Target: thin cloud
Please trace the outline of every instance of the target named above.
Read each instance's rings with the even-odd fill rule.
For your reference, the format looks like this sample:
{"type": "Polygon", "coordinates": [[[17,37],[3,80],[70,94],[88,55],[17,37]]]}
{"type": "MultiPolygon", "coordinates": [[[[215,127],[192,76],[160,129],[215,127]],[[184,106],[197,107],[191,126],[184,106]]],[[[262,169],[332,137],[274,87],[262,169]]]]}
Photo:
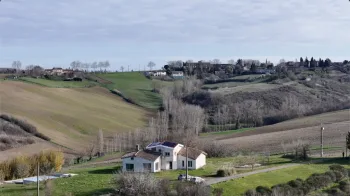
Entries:
{"type": "Polygon", "coordinates": [[[219,0],[215,1],[207,0],[180,1],[176,0],[144,0],[132,1],[122,0],[116,1],[108,0],[94,1],[72,0],[49,1],[45,0],[5,0],[0,5],[0,24],[3,28],[0,35],[9,43],[17,39],[25,39],[29,42],[33,41],[83,41],[87,40],[96,42],[109,40],[114,41],[124,40],[149,42],[228,42],[266,42],[270,41],[281,42],[317,42],[321,41],[341,43],[350,41],[350,24],[350,12],[348,12],[350,5],[347,1],[321,0],[292,0],[288,1],[270,0],[251,0],[241,1],[219,0]]]}

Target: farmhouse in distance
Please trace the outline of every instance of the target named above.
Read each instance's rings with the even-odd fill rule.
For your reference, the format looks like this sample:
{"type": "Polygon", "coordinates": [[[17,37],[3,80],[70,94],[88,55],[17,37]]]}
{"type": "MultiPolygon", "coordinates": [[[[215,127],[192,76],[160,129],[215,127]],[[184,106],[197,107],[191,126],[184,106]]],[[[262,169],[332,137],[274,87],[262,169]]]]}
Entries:
{"type": "Polygon", "coordinates": [[[206,158],[207,154],[200,150],[188,147],[186,152],[186,148],[184,145],[172,142],[164,141],[166,142],[155,142],[148,145],[144,150],[140,150],[138,144],[136,147],[136,152],[127,153],[122,157],[123,163],[123,171],[129,171],[142,172],[146,171],[153,172],[159,172],[162,170],[169,170],[186,169],[186,153],[188,157],[188,169],[198,169],[206,165],[206,158]]]}

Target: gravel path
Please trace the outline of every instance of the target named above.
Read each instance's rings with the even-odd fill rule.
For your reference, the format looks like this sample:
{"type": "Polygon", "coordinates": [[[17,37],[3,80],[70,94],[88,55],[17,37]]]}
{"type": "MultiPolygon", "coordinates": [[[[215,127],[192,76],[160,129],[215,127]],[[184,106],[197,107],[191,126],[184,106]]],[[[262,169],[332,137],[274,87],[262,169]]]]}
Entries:
{"type": "Polygon", "coordinates": [[[212,178],[206,179],[205,183],[208,185],[216,184],[222,182],[228,181],[229,180],[236,179],[252,175],[262,173],[273,171],[281,169],[290,168],[288,167],[298,166],[302,164],[287,164],[285,165],[279,166],[271,168],[263,169],[250,172],[239,174],[231,176],[226,177],[212,178]]]}

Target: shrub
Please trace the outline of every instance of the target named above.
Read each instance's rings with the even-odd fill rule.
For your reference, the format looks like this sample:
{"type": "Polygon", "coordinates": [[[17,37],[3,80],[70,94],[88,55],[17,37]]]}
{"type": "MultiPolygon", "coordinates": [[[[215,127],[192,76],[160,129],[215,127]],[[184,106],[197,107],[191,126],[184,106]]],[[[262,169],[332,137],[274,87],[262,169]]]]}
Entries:
{"type": "Polygon", "coordinates": [[[256,188],[256,192],[260,194],[262,196],[268,196],[272,194],[272,191],[269,187],[259,186],[257,187],[256,188]]]}
{"type": "Polygon", "coordinates": [[[337,181],[336,174],[335,175],[334,171],[328,171],[324,174],[327,175],[328,175],[332,181],[332,182],[336,182],[337,181]]]}
{"type": "Polygon", "coordinates": [[[120,172],[116,174],[115,182],[116,186],[117,195],[130,196],[149,196],[156,195],[163,196],[167,195],[167,190],[163,186],[166,184],[149,173],[144,173],[124,172],[120,172]]]}
{"type": "MultiPolygon", "coordinates": [[[[348,177],[348,170],[346,170],[343,166],[336,164],[332,164],[334,165],[330,165],[329,168],[329,169],[333,171],[337,171],[340,172],[343,177],[341,178],[348,177]]],[[[342,180],[340,179],[336,178],[338,179],[336,180],[342,180]]]]}
{"type": "Polygon", "coordinates": [[[251,189],[247,190],[249,191],[246,191],[244,195],[247,196],[256,196],[256,191],[251,189]]]}
{"type": "Polygon", "coordinates": [[[177,196],[211,196],[211,190],[210,186],[206,186],[202,184],[196,184],[190,183],[184,182],[186,183],[180,182],[176,185],[177,196]]]}
{"type": "Polygon", "coordinates": [[[213,193],[214,196],[222,196],[224,191],[223,188],[214,188],[213,193]]]}
{"type": "Polygon", "coordinates": [[[346,193],[350,193],[350,182],[348,181],[343,181],[339,182],[339,189],[342,191],[346,193]]]}
{"type": "Polygon", "coordinates": [[[331,188],[331,189],[327,191],[330,195],[335,196],[346,196],[348,195],[337,188],[331,188]]]}
{"type": "Polygon", "coordinates": [[[336,177],[336,182],[340,182],[342,180],[347,176],[343,175],[345,174],[340,171],[333,171],[336,177]]]}
{"type": "Polygon", "coordinates": [[[41,171],[39,172],[46,174],[52,171],[59,171],[61,168],[64,160],[63,153],[59,151],[46,151],[48,152],[43,152],[38,155],[30,156],[32,157],[20,156],[10,160],[0,163],[0,172],[4,177],[5,180],[9,180],[13,179],[26,177],[31,176],[36,174],[36,169],[38,161],[39,161],[41,171]]]}
{"type": "Polygon", "coordinates": [[[287,183],[287,184],[292,187],[295,188],[299,188],[303,187],[303,183],[304,183],[302,179],[298,179],[290,181],[287,183]]]}
{"type": "Polygon", "coordinates": [[[313,189],[314,190],[315,190],[328,186],[332,181],[331,177],[325,174],[312,174],[306,181],[306,183],[310,184],[313,189]]]}
{"type": "Polygon", "coordinates": [[[26,177],[30,175],[30,165],[29,161],[30,161],[27,157],[21,156],[19,156],[11,161],[10,166],[11,171],[12,175],[13,176],[11,177],[16,179],[26,177]]]}
{"type": "Polygon", "coordinates": [[[36,127],[22,120],[17,119],[8,115],[2,114],[1,113],[0,118],[9,122],[11,122],[16,125],[20,127],[25,131],[35,136],[45,140],[50,141],[50,138],[37,131],[36,127]]]}
{"type": "Polygon", "coordinates": [[[231,176],[232,175],[236,173],[235,169],[233,168],[229,169],[222,169],[218,170],[216,176],[221,177],[231,176]]]}

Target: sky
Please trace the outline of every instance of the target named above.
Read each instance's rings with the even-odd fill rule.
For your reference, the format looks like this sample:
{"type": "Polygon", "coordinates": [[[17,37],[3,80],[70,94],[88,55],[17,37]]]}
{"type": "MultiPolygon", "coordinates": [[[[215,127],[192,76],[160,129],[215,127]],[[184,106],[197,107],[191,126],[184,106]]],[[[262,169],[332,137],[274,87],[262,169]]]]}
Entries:
{"type": "Polygon", "coordinates": [[[262,61],[266,59],[277,63],[280,59],[293,60],[301,56],[330,58],[334,61],[350,60],[350,2],[346,0],[290,0],[286,1],[276,0],[94,0],[0,0],[0,67],[10,67],[14,60],[20,60],[23,66],[31,64],[39,64],[46,68],[54,66],[68,67],[70,63],[75,60],[86,62],[109,60],[111,65],[111,70],[119,70],[121,66],[129,66],[135,70],[142,69],[151,61],[155,62],[158,69],[171,60],[209,60],[217,58],[224,62],[230,59],[257,59],[262,61]]]}

